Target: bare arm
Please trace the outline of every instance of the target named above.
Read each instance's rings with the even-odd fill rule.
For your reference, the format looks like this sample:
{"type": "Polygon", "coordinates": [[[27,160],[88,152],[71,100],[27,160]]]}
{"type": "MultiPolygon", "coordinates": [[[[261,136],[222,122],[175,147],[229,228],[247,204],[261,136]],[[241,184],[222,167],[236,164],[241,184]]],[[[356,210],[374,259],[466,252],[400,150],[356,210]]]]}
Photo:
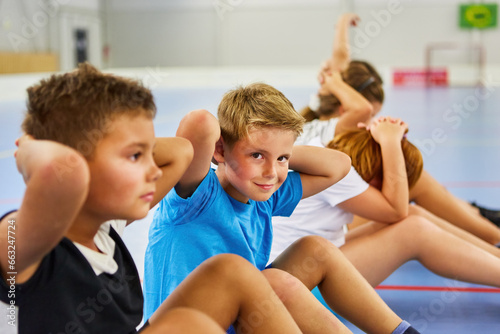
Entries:
{"type": "Polygon", "coordinates": [[[357,24],[360,19],[355,13],[346,13],[341,15],[335,26],[335,34],[333,44],[333,49],[331,57],[322,63],[318,75],[318,80],[321,85],[324,81],[324,76],[334,71],[341,72],[345,71],[348,67],[351,60],[350,54],[349,35],[349,26],[357,26],[357,24]]]}
{"type": "Polygon", "coordinates": [[[407,130],[407,124],[398,119],[392,119],[389,117],[381,117],[370,125],[370,130],[374,138],[381,146],[383,169],[383,173],[384,177],[382,181],[381,190],[371,187],[361,194],[338,205],[345,210],[368,219],[375,220],[380,222],[393,223],[405,218],[408,214],[409,192],[404,158],[401,146],[401,140],[404,134],[407,130]]]}
{"type": "Polygon", "coordinates": [[[370,120],[374,111],[373,105],[362,95],[342,79],[341,74],[337,71],[333,71],[330,73],[325,75],[325,80],[322,86],[328,93],[337,97],[341,104],[339,108],[339,119],[335,130],[335,134],[339,134],[349,130],[356,129],[359,122],[368,123],[370,120]]]}
{"type": "Polygon", "coordinates": [[[154,158],[155,162],[162,171],[162,176],[156,183],[156,191],[152,202],[151,207],[155,206],[176,184],[181,178],[193,159],[193,148],[189,140],[179,137],[168,137],[164,138],[157,138],[154,153],[154,158]]]}
{"type": "Polygon", "coordinates": [[[327,188],[342,179],[349,171],[351,162],[349,157],[342,152],[330,149],[312,146],[299,146],[294,146],[291,159],[290,158],[289,168],[300,173],[303,190],[303,198],[311,196],[327,188]]]}
{"type": "Polygon", "coordinates": [[[190,196],[195,190],[209,171],[216,144],[220,137],[220,127],[217,118],[206,110],[196,110],[187,114],[181,121],[177,131],[176,135],[190,141],[194,151],[193,158],[189,166],[175,187],[176,190],[180,197],[186,198],[190,196]]]}
{"type": "Polygon", "coordinates": [[[331,58],[329,61],[329,66],[331,70],[343,71],[346,70],[351,60],[350,54],[349,37],[349,27],[353,26],[357,26],[357,24],[360,19],[357,14],[351,13],[344,13],[339,19],[336,24],[336,28],[335,33],[333,44],[333,50],[331,58]]]}
{"type": "Polygon", "coordinates": [[[381,192],[381,191],[370,185],[364,192],[337,205],[345,211],[350,212],[357,216],[361,217],[370,221],[375,221],[390,224],[395,223],[405,218],[404,212],[398,211],[381,192]]]}
{"type": "Polygon", "coordinates": [[[75,219],[87,196],[90,177],[87,162],[80,154],[70,148],[51,141],[34,140],[30,137],[24,135],[19,141],[19,148],[15,155],[18,168],[26,183],[26,189],[19,212],[0,221],[0,264],[4,278],[7,272],[14,271],[18,273],[16,281],[20,283],[28,279],[39,264],[44,256],[58,244],[75,219]],[[15,245],[15,269],[9,266],[8,250],[12,250],[15,245]]]}
{"type": "Polygon", "coordinates": [[[374,111],[373,105],[357,91],[352,87],[343,81],[341,73],[347,69],[351,61],[350,55],[349,38],[349,27],[358,25],[359,17],[353,13],[345,13],[339,19],[336,25],[336,31],[333,46],[332,57],[322,64],[318,78],[320,85],[319,94],[323,95],[327,95],[331,94],[337,97],[341,104],[339,108],[339,119],[334,133],[339,134],[356,128],[359,122],[368,123],[373,115],[374,111]]]}

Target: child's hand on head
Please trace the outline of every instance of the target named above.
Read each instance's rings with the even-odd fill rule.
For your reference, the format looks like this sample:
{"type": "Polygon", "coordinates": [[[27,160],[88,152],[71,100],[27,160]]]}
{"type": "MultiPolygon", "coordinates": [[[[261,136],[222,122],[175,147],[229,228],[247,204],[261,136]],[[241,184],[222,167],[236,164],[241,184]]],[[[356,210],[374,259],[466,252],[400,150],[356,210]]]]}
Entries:
{"type": "Polygon", "coordinates": [[[34,140],[34,137],[32,135],[26,134],[24,134],[18,138],[15,142],[15,144],[18,148],[20,145],[20,144],[26,141],[30,140],[34,140]]]}
{"type": "Polygon", "coordinates": [[[28,142],[26,141],[34,140],[34,137],[30,135],[26,134],[23,134],[22,136],[18,138],[15,142],[16,147],[18,147],[18,148],[14,153],[14,157],[17,158],[17,156],[19,149],[23,143],[28,142]]]}
{"type": "Polygon", "coordinates": [[[340,71],[332,69],[329,67],[326,69],[321,71],[318,75],[318,82],[319,80],[321,87],[320,85],[319,94],[322,95],[326,95],[330,94],[331,90],[329,87],[338,85],[339,83],[343,81],[340,71]]]}
{"type": "Polygon", "coordinates": [[[26,171],[25,162],[29,157],[29,143],[35,140],[33,136],[26,134],[24,134],[14,142],[18,149],[14,152],[14,156],[16,160],[16,165],[18,170],[23,177],[24,181],[27,182],[29,178],[26,171]]]}
{"type": "Polygon", "coordinates": [[[330,65],[328,60],[326,60],[320,64],[320,69],[317,75],[317,79],[320,85],[323,85],[325,81],[325,77],[330,71],[330,65]]]}
{"type": "Polygon", "coordinates": [[[375,141],[379,143],[385,139],[396,140],[400,141],[408,130],[408,125],[403,121],[399,118],[392,118],[388,116],[381,116],[375,120],[370,124],[368,129],[371,133],[375,141]]]}

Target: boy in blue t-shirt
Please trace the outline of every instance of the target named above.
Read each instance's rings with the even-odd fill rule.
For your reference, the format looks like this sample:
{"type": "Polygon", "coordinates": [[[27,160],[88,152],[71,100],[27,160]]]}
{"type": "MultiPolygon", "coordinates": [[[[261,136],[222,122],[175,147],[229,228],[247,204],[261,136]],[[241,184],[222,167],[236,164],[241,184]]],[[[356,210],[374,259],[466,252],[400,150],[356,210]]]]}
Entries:
{"type": "Polygon", "coordinates": [[[177,185],[161,202],[151,225],[145,263],[145,317],[149,317],[178,284],[205,259],[220,253],[233,253],[244,257],[263,272],[303,332],[329,333],[350,332],[339,320],[316,300],[309,290],[318,285],[326,301],[337,311],[368,332],[387,333],[414,333],[412,328],[389,309],[367,282],[331,243],[319,237],[305,237],[292,245],[266,269],[272,242],[271,216],[289,216],[301,198],[310,196],[330,186],[345,176],[350,168],[350,159],[340,152],[312,146],[294,146],[295,140],[301,132],[304,121],[283,94],[269,85],[258,83],[240,87],[225,94],[218,108],[218,120],[206,110],[192,111],[182,119],[176,135],[189,139],[194,149],[194,158],[177,185]],[[210,168],[213,160],[218,166],[216,170],[210,168]]]}

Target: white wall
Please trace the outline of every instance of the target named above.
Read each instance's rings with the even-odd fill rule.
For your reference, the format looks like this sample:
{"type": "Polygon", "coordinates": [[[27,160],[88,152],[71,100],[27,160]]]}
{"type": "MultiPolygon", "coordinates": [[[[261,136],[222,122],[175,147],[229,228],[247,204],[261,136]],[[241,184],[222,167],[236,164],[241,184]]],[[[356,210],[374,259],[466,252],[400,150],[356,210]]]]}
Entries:
{"type": "Polygon", "coordinates": [[[430,42],[455,42],[462,44],[481,42],[486,46],[486,58],[489,64],[500,64],[500,49],[497,45],[500,38],[499,28],[479,32],[463,31],[458,26],[458,0],[425,1],[367,0],[360,1],[306,0],[172,0],[166,1],[108,0],[108,27],[107,36],[111,51],[110,66],[116,67],[139,66],[184,66],[315,65],[330,54],[333,36],[333,26],[339,14],[348,6],[360,15],[362,21],[360,27],[352,29],[352,42],[356,50],[353,57],[366,59],[378,66],[402,67],[423,66],[425,49],[430,42]]]}
{"type": "MultiPolygon", "coordinates": [[[[334,26],[339,14],[348,9],[357,12],[362,20],[359,27],[351,29],[351,43],[353,47],[353,57],[371,61],[378,67],[423,67],[426,46],[434,42],[455,42],[459,44],[480,43],[485,47],[487,64],[500,66],[499,28],[475,32],[461,30],[458,26],[458,5],[462,0],[216,0],[1,0],[0,5],[0,51],[57,52],[60,56],[62,70],[71,69],[74,63],[72,30],[78,26],[88,29],[91,41],[89,56],[94,65],[106,67],[238,66],[314,66],[330,55],[334,31],[334,26]],[[103,59],[103,50],[109,46],[110,57],[103,59]]],[[[456,55],[463,56],[463,50],[456,55]]]]}

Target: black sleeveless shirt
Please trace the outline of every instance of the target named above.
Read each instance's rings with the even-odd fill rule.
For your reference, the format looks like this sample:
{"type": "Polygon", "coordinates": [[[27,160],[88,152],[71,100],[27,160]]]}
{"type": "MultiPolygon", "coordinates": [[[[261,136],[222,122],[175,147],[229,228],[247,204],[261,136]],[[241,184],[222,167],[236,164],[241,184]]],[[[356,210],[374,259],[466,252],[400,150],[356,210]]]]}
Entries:
{"type": "MultiPolygon", "coordinates": [[[[87,334],[117,334],[136,333],[136,327],[140,324],[143,314],[143,295],[139,276],[132,258],[121,238],[111,226],[108,234],[115,241],[115,248],[113,257],[119,268],[114,274],[102,273],[97,276],[89,262],[70,239],[65,238],[44,258],[34,275],[27,282],[15,285],[15,297],[12,299],[12,289],[6,281],[0,279],[0,307],[8,307],[13,299],[18,309],[16,320],[19,334],[87,334]]],[[[9,321],[9,317],[3,317],[2,322],[9,321]]]]}

